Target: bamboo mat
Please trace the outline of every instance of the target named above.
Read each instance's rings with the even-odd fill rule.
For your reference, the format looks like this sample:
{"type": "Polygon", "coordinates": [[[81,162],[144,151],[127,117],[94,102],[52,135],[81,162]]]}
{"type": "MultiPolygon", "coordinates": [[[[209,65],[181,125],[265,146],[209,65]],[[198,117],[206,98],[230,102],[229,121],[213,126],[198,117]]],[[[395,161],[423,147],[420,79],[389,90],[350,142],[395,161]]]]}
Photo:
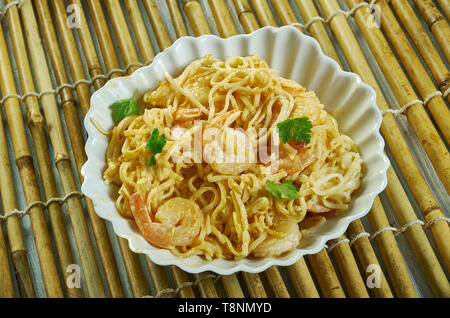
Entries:
{"type": "Polygon", "coordinates": [[[450,33],[449,23],[450,5],[449,0],[382,0],[366,2],[359,0],[103,0],[0,0],[0,102],[2,119],[0,123],[0,192],[1,196],[0,227],[0,297],[450,297],[450,231],[449,227],[450,159],[448,148],[450,133],[449,89],[450,33]],[[83,119],[88,109],[91,94],[111,78],[126,75],[151,62],[154,56],[182,35],[198,36],[210,33],[226,37],[268,26],[292,25],[317,39],[326,54],[339,62],[344,69],[356,73],[377,92],[377,103],[384,114],[381,130],[386,141],[386,151],[393,165],[388,172],[389,186],[376,200],[368,216],[352,223],[344,236],[332,241],[318,254],[304,257],[290,267],[273,267],[260,274],[239,273],[228,276],[206,273],[191,275],[176,268],[156,266],[143,256],[130,252],[126,241],[115,236],[110,225],[95,215],[92,203],[80,194],[80,170],[85,161],[83,119]],[[381,267],[380,288],[373,288],[371,273],[381,267]],[[79,268],[83,275],[80,288],[73,288],[73,275],[79,268]],[[77,28],[69,29],[68,22],[76,23],[77,28]]]}

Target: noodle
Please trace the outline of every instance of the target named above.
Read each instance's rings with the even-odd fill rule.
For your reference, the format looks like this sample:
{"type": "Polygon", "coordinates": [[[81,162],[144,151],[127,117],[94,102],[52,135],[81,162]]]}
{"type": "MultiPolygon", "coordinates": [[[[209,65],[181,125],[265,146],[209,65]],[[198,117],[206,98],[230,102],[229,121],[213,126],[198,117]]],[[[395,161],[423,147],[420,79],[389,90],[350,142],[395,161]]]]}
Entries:
{"type": "Polygon", "coordinates": [[[163,228],[171,233],[172,243],[164,245],[148,238],[153,232],[140,230],[151,244],[169,249],[174,255],[186,257],[197,255],[209,259],[219,258],[238,259],[249,256],[262,257],[279,255],[296,247],[301,237],[299,226],[292,226],[317,213],[340,212],[347,209],[353,192],[360,187],[362,159],[354,142],[347,136],[340,134],[336,120],[325,112],[314,92],[307,92],[299,84],[281,77],[257,56],[234,57],[222,62],[209,55],[190,64],[178,78],[172,78],[168,73],[158,89],[146,93],[143,99],[146,107],[141,115],[125,117],[113,130],[106,156],[107,165],[104,175],[105,182],[120,186],[116,203],[118,210],[124,217],[135,218],[139,226],[133,195],[139,193],[148,208],[147,213],[151,223],[166,222],[163,228]],[[275,126],[285,120],[307,116],[312,124],[310,143],[306,145],[280,142],[275,126]],[[289,181],[298,189],[298,197],[278,200],[264,188],[268,182],[279,184],[289,181]],[[168,139],[162,152],[155,156],[156,165],[148,166],[147,159],[150,153],[146,146],[155,128],[168,139]],[[176,227],[189,223],[185,236],[192,234],[192,238],[182,244],[175,244],[176,227]],[[182,198],[184,203],[165,211],[165,204],[176,198],[182,198]],[[267,151],[266,159],[259,153],[267,151]],[[211,129],[214,133],[206,134],[207,129],[211,129]],[[218,160],[218,154],[223,155],[223,160],[218,160]]]}

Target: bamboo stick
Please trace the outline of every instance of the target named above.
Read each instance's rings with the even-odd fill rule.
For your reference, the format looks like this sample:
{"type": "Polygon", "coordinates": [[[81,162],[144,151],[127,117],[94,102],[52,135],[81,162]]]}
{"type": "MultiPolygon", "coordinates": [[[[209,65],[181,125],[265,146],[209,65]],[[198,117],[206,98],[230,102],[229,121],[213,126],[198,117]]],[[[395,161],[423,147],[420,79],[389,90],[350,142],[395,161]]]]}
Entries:
{"type": "MultiPolygon", "coordinates": [[[[42,207],[35,207],[29,213],[35,239],[43,276],[46,292],[49,297],[63,297],[63,291],[61,287],[58,275],[56,260],[54,256],[49,232],[42,207]]],[[[28,204],[41,200],[31,155],[25,156],[17,157],[16,161],[23,184],[25,197],[28,204]]],[[[18,102],[15,103],[5,103],[5,110],[10,121],[14,118],[13,113],[17,116],[17,112],[21,110],[18,102]]],[[[16,129],[16,124],[8,124],[11,129],[16,129]]],[[[13,141],[13,145],[17,145],[17,140],[13,141]]],[[[23,133],[25,130],[22,123],[23,133]]]]}
{"type": "MultiPolygon", "coordinates": [[[[383,121],[381,127],[381,131],[386,141],[391,149],[395,149],[393,155],[414,195],[425,217],[432,212],[434,219],[438,215],[443,215],[411,153],[407,144],[402,135],[392,114],[384,114],[383,121]]],[[[381,110],[390,109],[365,59],[365,57],[345,18],[342,14],[338,14],[332,20],[330,24],[332,29],[336,36],[352,69],[361,76],[364,81],[374,88],[377,94],[377,104],[381,110]]],[[[356,20],[361,30],[365,33],[374,31],[367,31],[365,22],[368,18],[369,13],[367,7],[356,10],[356,20]]],[[[338,10],[339,6],[335,0],[331,1],[319,1],[328,15],[338,10]]],[[[447,255],[447,249],[444,245],[440,245],[442,251],[442,255],[447,255]]],[[[353,4],[359,3],[359,1],[348,0],[353,4]]],[[[441,242],[436,233],[436,241],[441,242]]],[[[435,222],[432,226],[436,224],[441,222],[435,222]]]]}
{"type": "MultiPolygon", "coordinates": [[[[123,297],[123,293],[118,272],[109,240],[105,224],[95,213],[92,203],[86,200],[89,214],[100,256],[103,265],[110,290],[113,297],[123,297]]],[[[86,156],[84,152],[84,142],[81,130],[81,125],[78,119],[78,113],[73,94],[69,88],[64,88],[60,94],[70,140],[79,176],[82,181],[81,169],[86,161],[86,156]]],[[[53,26],[52,19],[47,2],[41,1],[36,1],[36,7],[50,55],[58,86],[69,82],[65,72],[64,63],[61,54],[57,45],[58,41],[53,26]]],[[[61,35],[63,42],[67,45],[72,42],[72,46],[67,51],[67,55],[71,68],[73,80],[76,81],[85,78],[82,66],[81,61],[74,56],[77,51],[73,38],[66,38],[73,35],[63,31],[67,28],[65,10],[62,2],[56,1],[55,6],[55,11],[59,9],[59,11],[56,15],[56,19],[61,31],[61,35]]],[[[84,114],[89,110],[90,102],[90,87],[86,84],[79,84],[76,89],[78,94],[78,99],[84,114]]]]}
{"type": "Polygon", "coordinates": [[[438,3],[441,9],[444,13],[448,20],[449,19],[450,21],[450,4],[445,0],[437,0],[438,3]]]}
{"type": "MultiPolygon", "coordinates": [[[[368,7],[358,9],[356,15],[358,25],[366,39],[377,61],[400,104],[405,105],[413,100],[417,100],[418,98],[414,91],[390,47],[380,30],[376,28],[367,28],[365,21],[361,20],[364,14],[367,19],[368,7]]],[[[433,124],[429,118],[422,105],[416,104],[409,108],[405,113],[410,123],[432,163],[441,180],[450,194],[450,155],[445,145],[438,134],[433,124]]],[[[326,2],[321,1],[323,9],[329,14],[339,8],[338,4],[334,1],[326,2]]],[[[342,15],[338,15],[331,22],[331,26],[336,25],[342,21],[346,23],[345,19],[342,15]]],[[[360,3],[362,1],[356,0],[347,0],[350,6],[360,3]]],[[[385,3],[383,0],[378,3],[384,7],[385,3]]]]}
{"type": "MultiPolygon", "coordinates": [[[[71,29],[67,22],[66,10],[63,2],[55,0],[51,0],[52,6],[55,13],[55,17],[61,40],[66,53],[67,62],[72,76],[72,81],[76,82],[86,78],[86,75],[84,71],[83,64],[79,55],[77,46],[71,29]]],[[[77,97],[83,114],[86,114],[90,107],[90,86],[86,83],[81,83],[75,87],[77,93],[77,97]]],[[[47,4],[40,4],[39,6],[42,13],[46,15],[46,21],[48,24],[52,23],[52,17],[50,14],[47,4]]],[[[59,53],[59,56],[55,56],[55,63],[57,59],[62,64],[60,68],[62,73],[63,80],[67,80],[67,76],[63,76],[65,72],[63,67],[65,63],[61,61],[59,53]]],[[[49,33],[50,38],[48,39],[56,41],[56,35],[52,29],[51,25],[48,25],[47,29],[49,33]]],[[[75,158],[85,159],[84,148],[81,152],[81,156],[77,155],[75,158]]],[[[57,49],[57,44],[52,44],[55,48],[55,52],[59,52],[57,49]]],[[[61,85],[68,82],[62,82],[61,85]]],[[[82,160],[81,164],[85,164],[82,160]]]]}
{"type": "Polygon", "coordinates": [[[267,298],[267,295],[264,286],[260,277],[258,274],[248,273],[242,272],[242,275],[244,282],[246,285],[250,295],[250,297],[255,298],[267,298]]]}
{"type": "MultiPolygon", "coordinates": [[[[22,121],[22,114],[18,100],[15,98],[11,98],[5,101],[4,106],[7,117],[14,149],[16,161],[23,184],[22,183],[27,203],[29,204],[36,201],[40,201],[40,196],[36,178],[34,172],[32,157],[28,147],[27,138],[25,134],[25,127],[22,121]]],[[[46,292],[49,297],[63,297],[63,292],[59,280],[56,261],[52,250],[51,241],[43,209],[40,207],[35,207],[30,213],[30,219],[36,244],[42,272],[46,292]]],[[[0,69],[1,87],[2,95],[17,94],[15,84],[4,37],[2,32],[0,32],[0,60],[4,61],[1,65],[0,69]]],[[[17,205],[14,193],[10,193],[11,197],[5,198],[6,193],[2,193],[2,199],[8,201],[8,205],[4,207],[5,211],[16,209],[17,205]]],[[[24,243],[17,240],[20,236],[12,234],[13,243],[24,243]]],[[[11,6],[9,10],[13,11],[15,6],[11,6]]],[[[14,189],[12,182],[10,186],[14,189]]],[[[16,225],[16,230],[20,227],[16,225]]],[[[12,226],[13,222],[8,225],[12,226]]]]}
{"type": "MultiPolygon", "coordinates": [[[[170,284],[166,274],[165,275],[164,268],[161,266],[157,265],[150,261],[148,257],[145,257],[146,261],[153,284],[157,294],[161,293],[162,291],[167,290],[170,288],[170,284]]],[[[166,298],[171,296],[169,294],[165,294],[160,297],[164,297],[166,298]]]]}
{"type": "Polygon", "coordinates": [[[446,19],[436,7],[432,0],[414,0],[415,5],[416,5],[427,23],[431,31],[445,56],[448,62],[450,59],[450,41],[447,40],[450,38],[450,27],[448,22],[446,19]]]}
{"type": "Polygon", "coordinates": [[[172,22],[173,25],[176,33],[177,38],[188,35],[188,33],[178,6],[178,1],[176,0],[167,0],[167,5],[171,16],[172,22]]]}
{"type": "Polygon", "coordinates": [[[243,298],[245,297],[242,290],[238,279],[235,273],[231,275],[226,275],[221,277],[221,281],[225,290],[225,292],[228,298],[243,298]]]}
{"type": "Polygon", "coordinates": [[[255,16],[252,11],[250,6],[247,0],[234,0],[234,3],[239,20],[244,29],[246,33],[251,33],[251,32],[259,27],[258,21],[257,21],[255,16]]]}
{"type": "Polygon", "coordinates": [[[202,10],[201,6],[197,0],[183,0],[184,6],[183,4],[183,9],[187,16],[191,26],[194,32],[195,36],[198,36],[211,33],[210,29],[202,10]]]}
{"type": "MultiPolygon", "coordinates": [[[[6,221],[6,231],[9,241],[11,257],[18,284],[23,297],[34,297],[35,295],[31,279],[31,274],[28,264],[28,260],[23,239],[20,218],[17,216],[11,216],[6,221]]],[[[0,179],[0,189],[3,213],[7,213],[17,208],[13,178],[10,168],[11,165],[4,131],[3,121],[0,122],[0,169],[3,175],[0,179]]],[[[0,26],[0,56],[3,61],[8,61],[7,49],[5,45],[5,41],[3,31],[0,26]]],[[[6,69],[8,64],[4,62],[0,68],[1,78],[7,80],[13,83],[11,68],[6,69]]],[[[12,283],[6,276],[0,281],[5,284],[1,292],[5,297],[11,294],[10,285],[12,288],[12,283]]],[[[4,95],[11,93],[15,90],[12,86],[11,91],[0,81],[0,89],[4,95]]],[[[8,258],[1,257],[4,262],[2,268],[6,266],[9,268],[8,258]]],[[[0,221],[1,231],[3,235],[3,226],[0,221]]],[[[5,236],[1,236],[2,243],[5,236]]],[[[9,271],[5,271],[4,274],[9,273],[9,271]]],[[[6,243],[4,252],[6,253],[6,243]]]]}
{"type": "Polygon", "coordinates": [[[260,22],[263,27],[268,26],[272,26],[276,27],[277,25],[276,21],[267,2],[267,0],[251,0],[256,14],[260,22]]]}
{"type": "Polygon", "coordinates": [[[308,256],[308,259],[311,264],[311,267],[318,283],[323,296],[326,298],[344,298],[346,297],[333,266],[329,257],[325,249],[323,249],[317,254],[308,256]]]}
{"type": "MultiPolygon", "coordinates": [[[[379,2],[382,14],[381,19],[381,24],[392,45],[395,49],[406,71],[423,99],[426,99],[429,95],[437,90],[444,92],[450,88],[450,74],[433,45],[428,36],[421,27],[420,22],[407,1],[391,1],[392,6],[410,35],[428,67],[438,86],[437,88],[428,74],[405,34],[403,33],[400,25],[385,1],[379,2]]],[[[434,120],[447,142],[450,142],[450,111],[445,102],[441,96],[436,96],[429,101],[427,106],[434,120]]],[[[450,161],[450,155],[446,156],[450,161]]]]}
{"type": "MultiPolygon", "coordinates": [[[[172,265],[170,268],[171,273],[176,286],[178,288],[184,284],[190,281],[188,274],[177,267],[172,265]]],[[[196,298],[194,290],[192,286],[188,286],[183,288],[182,288],[179,293],[180,297],[185,298],[196,298]]]]}
{"type": "MultiPolygon", "coordinates": [[[[111,296],[115,298],[124,296],[118,270],[116,265],[105,222],[96,214],[91,199],[85,198],[87,209],[92,226],[111,296]]],[[[73,81],[75,82],[84,79],[85,75],[72,32],[66,23],[67,18],[64,5],[61,1],[54,1],[52,3],[56,18],[56,21],[65,50],[73,81]]],[[[83,181],[81,173],[81,169],[86,160],[80,122],[78,120],[78,114],[75,106],[75,102],[72,98],[72,102],[63,102],[63,108],[65,112],[66,122],[70,122],[73,127],[71,130],[68,123],[69,138],[70,138],[80,180],[83,181]],[[75,147],[77,143],[72,141],[80,139],[82,145],[75,147]]],[[[62,73],[62,78],[58,85],[66,83],[67,78],[64,74],[64,63],[59,53],[58,55],[58,48],[53,46],[57,43],[55,35],[51,30],[52,24],[48,24],[47,48],[53,48],[51,54],[54,66],[54,71],[62,73]]],[[[85,116],[90,107],[90,88],[88,84],[81,83],[76,88],[78,99],[83,114],[85,116]]],[[[50,22],[49,9],[45,2],[41,2],[40,4],[36,4],[42,18],[50,22]]],[[[63,101],[67,100],[62,97],[63,101]]]]}
{"type": "Polygon", "coordinates": [[[149,290],[144,277],[138,255],[130,251],[128,245],[128,241],[119,237],[118,240],[119,246],[122,252],[124,264],[127,271],[128,276],[128,280],[130,284],[132,292],[135,298],[143,297],[149,294],[149,290]]]}
{"type": "Polygon", "coordinates": [[[342,279],[346,288],[349,297],[354,298],[370,298],[365,285],[359,272],[358,266],[354,258],[348,242],[344,241],[346,239],[345,235],[338,238],[330,241],[331,244],[337,244],[331,252],[337,264],[339,270],[342,275],[342,279]],[[336,242],[341,241],[340,244],[336,242]]]}
{"type": "MultiPolygon", "coordinates": [[[[402,254],[399,249],[392,231],[384,231],[375,237],[375,241],[379,248],[380,253],[387,270],[391,282],[394,290],[397,297],[406,298],[416,298],[417,296],[414,286],[409,275],[408,269],[404,263],[402,254]]],[[[380,199],[377,197],[374,201],[371,212],[367,215],[372,229],[375,233],[381,229],[386,228],[390,226],[388,219],[384,213],[376,213],[376,211],[384,210],[380,199]]]]}
{"type": "MultiPolygon", "coordinates": [[[[415,14],[414,10],[407,1],[400,0],[398,1],[392,1],[391,4],[411,38],[414,42],[415,46],[419,51],[440,89],[444,93],[450,86],[450,74],[434,45],[423,28],[421,22],[415,14]]],[[[449,100],[450,96],[446,99],[449,100]]]]}
{"type": "MultiPolygon", "coordinates": [[[[366,281],[372,273],[367,271],[367,270],[370,265],[374,265],[381,269],[381,267],[371,245],[368,237],[364,235],[358,239],[354,242],[353,247],[355,252],[358,257],[366,281]]],[[[383,272],[381,270],[380,277],[380,285],[370,290],[376,298],[392,298],[393,296],[389,285],[383,272]]],[[[352,222],[349,226],[347,232],[350,237],[355,237],[363,233],[367,233],[363,227],[361,222],[352,222]]],[[[404,269],[407,276],[409,279],[409,276],[404,263],[402,259],[400,262],[402,270],[404,269]]],[[[370,213],[375,213],[371,211],[370,213]]],[[[397,246],[396,244],[393,245],[397,246]]]]}
{"type": "MultiPolygon", "coordinates": [[[[80,0],[71,0],[72,5],[74,5],[79,8],[79,17],[77,29],[78,36],[84,52],[84,55],[90,76],[94,78],[99,75],[103,74],[102,68],[100,63],[98,57],[94,44],[87,21],[84,11],[82,10],[83,6],[80,0]]],[[[95,89],[98,90],[105,84],[105,80],[102,78],[97,78],[93,83],[95,89]]]]}
{"type": "MultiPolygon", "coordinates": [[[[325,55],[329,56],[333,59],[339,64],[341,64],[338,56],[330,39],[327,34],[325,29],[318,24],[316,24],[316,31],[315,38],[319,43],[325,55]]],[[[274,7],[281,20],[283,25],[287,25],[298,22],[293,11],[290,6],[288,0],[281,0],[273,2],[274,7]]],[[[302,33],[303,31],[299,26],[298,28],[302,33]]]]}
{"type": "MultiPolygon", "coordinates": [[[[420,264],[434,294],[438,297],[450,297],[450,285],[442,268],[427,238],[421,225],[416,223],[408,228],[405,232],[405,234],[417,259],[420,264]]],[[[386,193],[395,211],[403,211],[397,214],[398,219],[401,225],[409,224],[412,222],[416,222],[417,220],[414,210],[407,198],[406,193],[395,189],[403,189],[401,183],[396,177],[392,177],[393,169],[388,169],[388,181],[392,187],[386,189],[386,193]],[[402,196],[398,195],[402,192],[402,196]]],[[[450,238],[447,242],[447,245],[450,241],[450,238]]]]}
{"type": "MultiPolygon", "coordinates": [[[[58,193],[54,179],[45,136],[45,130],[43,119],[39,109],[38,99],[34,96],[30,96],[25,99],[25,104],[27,108],[29,125],[35,148],[42,182],[46,199],[58,197],[58,193]]],[[[25,93],[34,92],[35,88],[29,63],[23,35],[18,14],[17,8],[11,8],[9,15],[9,22],[14,52],[17,62],[22,91],[25,93]]],[[[55,243],[62,269],[64,279],[67,280],[68,273],[65,268],[74,263],[61,206],[57,202],[48,207],[49,214],[55,243]]],[[[82,297],[81,289],[72,288],[67,290],[68,297],[82,297]]]]}
{"type": "MultiPolygon", "coordinates": [[[[2,225],[0,222],[0,298],[14,298],[15,296],[12,278],[10,274],[14,272],[10,268],[8,258],[7,248],[4,234],[2,225]]],[[[3,132],[3,123],[0,123],[0,128],[3,132]]],[[[0,141],[1,145],[3,145],[3,141],[0,141]]],[[[1,137],[3,137],[3,133],[1,137]]]]}
{"type": "MultiPolygon", "coordinates": [[[[22,234],[20,220],[18,216],[14,216],[6,219],[6,230],[9,236],[10,246],[14,271],[10,269],[7,251],[7,246],[3,230],[3,222],[0,220],[0,298],[14,298],[14,294],[13,281],[11,275],[15,271],[20,290],[24,290],[23,297],[34,297],[34,293],[25,249],[22,234]]],[[[7,143],[4,129],[3,120],[0,120],[0,168],[3,174],[0,180],[0,191],[2,202],[3,212],[6,213],[12,210],[17,206],[12,175],[10,168],[10,162],[7,143]]],[[[5,43],[2,29],[0,27],[0,57],[3,58],[3,54],[4,49],[1,43],[5,43]]]]}
{"type": "Polygon", "coordinates": [[[237,30],[224,0],[208,0],[209,5],[213,14],[219,32],[222,38],[226,38],[238,34],[237,30]]]}
{"type": "Polygon", "coordinates": [[[294,12],[291,8],[288,0],[282,0],[278,1],[273,1],[272,4],[275,10],[283,25],[289,25],[289,24],[297,22],[297,20],[294,12]]]}
{"type": "MultiPolygon", "coordinates": [[[[67,205],[73,228],[75,237],[81,260],[85,279],[89,295],[93,297],[104,297],[105,294],[98,266],[89,233],[82,206],[79,198],[72,197],[67,200],[67,205]]],[[[55,156],[55,164],[60,176],[61,182],[65,193],[71,193],[77,191],[77,189],[72,171],[61,122],[59,115],[55,96],[46,94],[41,99],[46,120],[48,125],[50,138],[53,148],[55,156]]],[[[31,1],[25,1],[20,8],[22,19],[27,36],[28,46],[30,49],[30,56],[36,70],[35,75],[40,91],[47,91],[52,89],[52,84],[46,58],[40,38],[31,36],[39,32],[31,1]]]]}
{"type": "MultiPolygon", "coordinates": [[[[112,78],[121,76],[123,75],[120,71],[114,72],[111,71],[119,68],[119,63],[115,51],[111,37],[103,10],[101,2],[93,0],[89,0],[87,1],[92,21],[94,25],[95,31],[103,60],[108,71],[112,72],[110,76],[112,78]]],[[[94,52],[90,50],[85,50],[85,55],[88,52],[94,52]]],[[[71,0],[75,3],[82,0],[71,0]]]]}
{"type": "MultiPolygon", "coordinates": [[[[61,69],[61,71],[57,72],[56,77],[58,84],[68,83],[67,76],[59,64],[63,64],[61,55],[59,50],[57,44],[52,42],[57,42],[56,34],[52,26],[52,17],[47,4],[40,4],[37,0],[35,4],[39,4],[39,16],[43,29],[44,29],[47,42],[51,45],[51,50],[54,56],[53,60],[56,65],[57,70],[61,69]]],[[[85,76],[81,61],[77,61],[74,56],[78,50],[71,33],[70,37],[67,32],[61,32],[62,41],[67,45],[72,44],[67,52],[67,57],[70,62],[71,69],[74,81],[85,78],[85,76]]],[[[88,84],[84,83],[80,83],[76,88],[79,100],[81,105],[89,105],[89,92],[90,88],[88,84]]],[[[67,21],[62,18],[67,17],[65,14],[65,8],[63,3],[59,1],[54,2],[54,10],[63,9],[64,15],[62,16],[55,15],[59,25],[63,24],[64,28],[60,29],[62,30],[71,28],[67,25],[67,21]],[[63,23],[60,20],[63,19],[63,23]]],[[[70,88],[64,88],[62,91],[61,97],[67,95],[67,100],[74,100],[70,88]]],[[[84,111],[89,109],[85,107],[84,111]]]]}
{"type": "Polygon", "coordinates": [[[171,41],[164,26],[164,24],[155,1],[156,0],[144,0],[144,4],[154,31],[161,51],[162,51],[171,45],[171,41]]]}
{"type": "Polygon", "coordinates": [[[278,298],[290,298],[289,292],[288,291],[285,285],[278,268],[276,266],[272,266],[265,271],[263,273],[266,278],[268,283],[268,287],[273,295],[278,298]]]}
{"type": "Polygon", "coordinates": [[[312,277],[306,263],[303,257],[294,264],[286,268],[289,276],[298,296],[304,298],[318,298],[320,297],[312,277]]]}
{"type": "MultiPolygon", "coordinates": [[[[110,72],[115,69],[119,69],[119,63],[112,44],[113,43],[109,33],[104,14],[102,10],[101,4],[99,1],[89,0],[88,3],[94,25],[97,33],[97,37],[102,39],[99,42],[106,68],[110,72]]],[[[122,255],[130,283],[131,288],[134,296],[137,297],[148,295],[148,288],[145,283],[145,279],[137,255],[131,252],[125,239],[118,237],[119,246],[121,250],[122,255]]],[[[122,76],[122,73],[118,72],[111,72],[111,78],[122,76]]],[[[137,53],[133,51],[132,55],[137,59],[137,53]]],[[[128,72],[132,72],[136,68],[130,68],[128,72]]],[[[125,63],[131,64],[130,60],[125,63]]],[[[125,55],[129,57],[131,55],[125,55]]],[[[133,60],[135,63],[137,60],[133,60]]]]}
{"type": "MultiPolygon", "coordinates": [[[[51,61],[51,65],[55,76],[56,82],[58,86],[69,82],[67,75],[64,68],[65,64],[58,46],[58,40],[55,32],[53,28],[53,24],[52,17],[50,13],[48,5],[46,1],[35,1],[36,12],[39,19],[43,35],[51,61]]],[[[81,134],[79,118],[75,104],[75,99],[71,89],[68,87],[63,87],[59,93],[61,99],[61,103],[66,119],[66,125],[70,137],[71,143],[73,149],[84,149],[84,141],[81,134]]],[[[86,161],[86,157],[83,151],[72,151],[77,164],[83,163],[86,161]]],[[[80,94],[79,99],[85,99],[85,94],[80,94]]],[[[87,86],[78,85],[79,91],[87,86]]]]}
{"type": "MultiPolygon", "coordinates": [[[[19,216],[11,216],[6,221],[6,230],[9,240],[11,258],[14,271],[20,292],[23,298],[29,298],[36,297],[32,283],[31,275],[28,263],[28,259],[23,240],[19,216]]],[[[10,164],[3,124],[3,121],[0,125],[0,168],[3,173],[2,178],[0,178],[0,189],[3,211],[6,213],[16,209],[17,205],[16,201],[13,181],[10,169],[10,164]]],[[[5,284],[1,286],[0,294],[6,297],[11,294],[12,281],[8,281],[11,277],[6,276],[9,271],[9,267],[8,256],[3,258],[6,252],[6,243],[1,235],[0,245],[1,243],[2,255],[1,259],[3,272],[0,282],[5,284]]],[[[3,234],[3,227],[0,221],[1,234],[3,234]]]]}
{"type": "Polygon", "coordinates": [[[203,275],[208,275],[208,272],[206,272],[202,274],[195,274],[194,276],[195,280],[199,282],[197,288],[201,297],[204,298],[218,298],[218,295],[214,285],[214,282],[213,278],[203,278],[203,275]]]}
{"type": "Polygon", "coordinates": [[[136,39],[143,59],[145,63],[150,62],[154,57],[154,52],[150,40],[149,36],[139,9],[138,2],[134,0],[126,0],[125,3],[128,15],[129,15],[136,39]]]}
{"type": "MultiPolygon", "coordinates": [[[[118,45],[122,56],[126,64],[128,65],[133,62],[138,62],[139,60],[129,29],[121,8],[120,2],[113,0],[105,0],[104,2],[106,7],[115,32],[117,36],[118,45]]],[[[140,67],[138,65],[130,67],[129,72],[131,74],[140,67]]]]}
{"type": "MultiPolygon", "coordinates": [[[[312,18],[320,16],[312,0],[296,0],[297,7],[298,7],[301,14],[305,22],[309,22],[312,18]]],[[[314,21],[310,26],[308,30],[314,38],[319,39],[324,38],[328,38],[328,34],[322,21],[314,21]]],[[[330,52],[335,52],[334,48],[332,43],[321,43],[321,46],[325,53],[327,55],[335,59],[339,64],[339,58],[337,61],[335,57],[337,58],[337,54],[331,53],[333,56],[330,55],[330,52]]]]}

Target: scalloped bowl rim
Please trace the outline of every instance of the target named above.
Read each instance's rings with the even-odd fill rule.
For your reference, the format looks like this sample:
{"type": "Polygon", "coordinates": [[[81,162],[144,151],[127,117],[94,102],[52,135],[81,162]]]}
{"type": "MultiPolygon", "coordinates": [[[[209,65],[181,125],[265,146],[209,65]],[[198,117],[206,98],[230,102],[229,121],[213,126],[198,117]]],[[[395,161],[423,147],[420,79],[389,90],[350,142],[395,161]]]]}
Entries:
{"type": "MultiPolygon", "coordinates": [[[[102,218],[111,222],[114,232],[120,237],[128,240],[129,246],[133,252],[147,255],[151,261],[161,266],[174,265],[189,273],[197,273],[208,271],[223,275],[227,275],[240,271],[259,273],[274,265],[281,266],[289,266],[299,260],[302,256],[317,253],[324,248],[328,241],[339,237],[344,234],[350,223],[365,216],[372,207],[375,197],[384,190],[387,184],[386,172],[390,165],[389,161],[384,152],[385,143],[379,131],[382,120],[382,115],[376,104],[376,92],[368,85],[363,83],[359,75],[342,70],[338,63],[324,54],[318,42],[313,38],[303,34],[291,25],[282,27],[265,27],[249,34],[242,34],[223,39],[215,35],[206,35],[199,37],[186,36],[178,39],[168,48],[156,55],[152,63],[137,70],[131,75],[110,80],[100,89],[91,96],[91,107],[84,120],[84,124],[88,135],[85,147],[88,159],[82,169],[84,180],[81,188],[84,195],[93,200],[95,212],[102,218]],[[287,259],[274,258],[252,259],[247,263],[247,258],[239,260],[220,260],[216,259],[211,261],[202,260],[201,265],[192,266],[187,264],[185,258],[174,256],[164,260],[154,255],[151,250],[142,250],[135,247],[133,242],[137,235],[132,236],[121,231],[121,225],[129,219],[117,217],[112,218],[104,212],[102,200],[90,196],[89,184],[92,178],[87,173],[91,162],[89,155],[94,144],[95,136],[99,134],[90,119],[93,115],[95,107],[93,102],[103,91],[120,83],[125,80],[138,76],[142,73],[152,71],[154,66],[167,55],[169,51],[181,46],[188,41],[193,41],[198,44],[208,40],[223,42],[231,41],[237,38],[249,39],[261,33],[268,32],[274,33],[286,31],[284,30],[296,31],[301,41],[309,41],[319,52],[320,58],[331,64],[337,74],[353,78],[359,87],[363,88],[370,93],[370,109],[375,111],[376,125],[372,132],[375,136],[378,148],[376,155],[382,162],[381,173],[381,181],[369,195],[365,208],[357,213],[345,216],[341,219],[346,225],[338,228],[332,233],[326,234],[316,237],[312,248],[298,248],[291,253],[291,257],[287,259]],[[220,265],[226,262],[227,266],[220,265]]],[[[148,244],[151,249],[159,249],[148,244]]]]}

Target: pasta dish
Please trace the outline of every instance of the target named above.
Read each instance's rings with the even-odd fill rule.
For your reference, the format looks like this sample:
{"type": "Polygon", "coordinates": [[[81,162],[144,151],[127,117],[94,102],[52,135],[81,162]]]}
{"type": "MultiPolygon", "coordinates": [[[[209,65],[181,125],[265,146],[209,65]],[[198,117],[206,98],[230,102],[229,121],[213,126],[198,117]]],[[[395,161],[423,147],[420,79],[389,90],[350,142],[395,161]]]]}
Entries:
{"type": "Polygon", "coordinates": [[[188,65],[178,77],[174,78],[165,72],[165,79],[157,89],[148,91],[136,104],[133,97],[111,105],[114,120],[117,124],[110,133],[110,142],[106,156],[105,182],[119,186],[116,208],[123,216],[134,219],[144,238],[154,246],[170,250],[174,255],[183,257],[200,256],[206,259],[240,259],[246,257],[276,257],[297,248],[308,231],[325,222],[327,217],[346,210],[354,193],[360,186],[363,162],[356,145],[351,138],[340,133],[336,120],[324,110],[317,96],[294,81],[280,77],[267,63],[256,56],[234,57],[222,62],[209,55],[188,65]]]}

